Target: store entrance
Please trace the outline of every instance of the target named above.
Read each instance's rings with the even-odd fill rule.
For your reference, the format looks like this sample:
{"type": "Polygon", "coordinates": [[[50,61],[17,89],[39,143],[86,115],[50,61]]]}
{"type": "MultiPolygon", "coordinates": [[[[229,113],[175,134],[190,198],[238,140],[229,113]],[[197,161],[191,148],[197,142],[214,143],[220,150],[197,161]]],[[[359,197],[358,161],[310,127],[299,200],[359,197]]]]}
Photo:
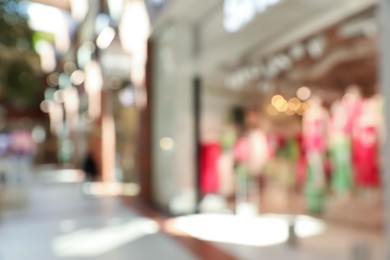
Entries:
{"type": "Polygon", "coordinates": [[[377,36],[374,31],[350,32],[356,21],[367,20],[375,14],[372,9],[342,22],[283,50],[254,64],[248,63],[226,73],[225,90],[214,88],[203,95],[204,104],[201,121],[200,186],[202,197],[200,208],[202,212],[221,211],[246,215],[257,215],[261,213],[305,214],[344,224],[377,228],[383,226],[382,190],[379,146],[384,139],[383,100],[377,92],[377,36]]]}

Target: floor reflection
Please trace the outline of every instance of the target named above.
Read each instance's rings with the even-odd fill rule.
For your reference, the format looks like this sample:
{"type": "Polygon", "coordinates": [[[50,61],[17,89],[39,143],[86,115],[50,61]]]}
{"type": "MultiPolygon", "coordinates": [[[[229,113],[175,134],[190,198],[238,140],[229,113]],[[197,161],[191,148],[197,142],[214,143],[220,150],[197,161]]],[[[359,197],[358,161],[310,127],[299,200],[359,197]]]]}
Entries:
{"type": "MultiPolygon", "coordinates": [[[[286,242],[289,236],[288,229],[292,216],[284,215],[268,214],[256,217],[252,217],[223,214],[201,214],[176,218],[174,224],[175,228],[197,238],[204,240],[242,245],[257,246],[269,246],[286,242]]],[[[307,237],[321,234],[326,228],[324,221],[307,216],[295,216],[295,230],[298,237],[307,237]]]]}

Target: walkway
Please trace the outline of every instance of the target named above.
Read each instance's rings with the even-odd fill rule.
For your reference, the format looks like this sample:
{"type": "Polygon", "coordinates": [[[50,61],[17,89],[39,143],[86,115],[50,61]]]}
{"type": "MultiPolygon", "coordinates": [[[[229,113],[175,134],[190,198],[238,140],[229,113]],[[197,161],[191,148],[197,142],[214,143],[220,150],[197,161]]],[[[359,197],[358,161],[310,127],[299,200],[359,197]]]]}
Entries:
{"type": "Polygon", "coordinates": [[[62,177],[53,182],[53,176],[62,176],[57,172],[44,171],[36,173],[29,184],[14,184],[0,187],[0,260],[54,260],[58,259],[129,260],[231,260],[286,259],[309,260],[326,259],[351,260],[352,247],[361,242],[370,246],[370,257],[360,259],[383,259],[383,239],[379,232],[371,232],[333,225],[302,216],[296,230],[301,237],[297,247],[293,248],[286,245],[287,233],[285,216],[275,215],[267,215],[252,219],[242,218],[231,215],[220,215],[206,214],[167,219],[150,210],[138,207],[126,200],[113,196],[98,198],[84,195],[82,185],[77,180],[77,173],[70,174],[65,172],[62,177]]]}
{"type": "Polygon", "coordinates": [[[158,224],[154,221],[141,215],[134,210],[126,207],[121,199],[116,197],[94,198],[82,194],[80,184],[74,183],[44,183],[41,178],[28,185],[15,185],[2,187],[1,198],[2,203],[0,225],[0,260],[27,260],[34,259],[41,260],[62,259],[127,260],[132,259],[136,260],[169,259],[192,260],[197,258],[172,238],[160,232],[158,224]]]}

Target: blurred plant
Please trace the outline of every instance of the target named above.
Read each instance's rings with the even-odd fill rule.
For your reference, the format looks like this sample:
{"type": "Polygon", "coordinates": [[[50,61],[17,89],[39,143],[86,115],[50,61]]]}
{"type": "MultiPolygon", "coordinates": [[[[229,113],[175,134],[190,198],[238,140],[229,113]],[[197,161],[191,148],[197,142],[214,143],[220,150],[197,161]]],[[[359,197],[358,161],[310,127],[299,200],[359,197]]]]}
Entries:
{"type": "Polygon", "coordinates": [[[26,12],[21,1],[17,0],[0,0],[0,62],[2,69],[0,73],[0,100],[9,107],[30,108],[33,106],[37,106],[40,98],[37,94],[41,85],[41,76],[39,72],[39,59],[34,49],[33,42],[34,31],[31,30],[28,24],[26,12]]]}
{"type": "Polygon", "coordinates": [[[9,64],[8,69],[5,73],[4,81],[6,89],[6,93],[8,101],[7,104],[13,106],[24,108],[31,107],[37,104],[37,97],[39,93],[39,78],[35,74],[30,66],[25,62],[18,60],[19,61],[14,61],[9,64]]]}
{"type": "Polygon", "coordinates": [[[4,46],[13,48],[15,47],[20,50],[29,51],[34,51],[32,46],[33,32],[28,26],[27,17],[24,12],[23,7],[18,0],[0,0],[0,44],[4,46]]]}

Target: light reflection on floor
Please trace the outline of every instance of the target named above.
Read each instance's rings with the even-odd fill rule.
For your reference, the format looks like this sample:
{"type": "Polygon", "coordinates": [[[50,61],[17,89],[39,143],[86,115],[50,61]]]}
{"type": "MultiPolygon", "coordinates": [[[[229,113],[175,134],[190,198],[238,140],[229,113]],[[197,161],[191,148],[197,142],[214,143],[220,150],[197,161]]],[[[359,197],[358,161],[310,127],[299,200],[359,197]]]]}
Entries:
{"type": "MultiPolygon", "coordinates": [[[[200,214],[195,215],[180,217],[173,220],[173,224],[176,229],[199,239],[209,241],[235,244],[239,245],[258,246],[269,246],[283,243],[287,241],[288,237],[288,224],[291,218],[287,215],[268,214],[257,217],[240,216],[228,214],[200,214]]],[[[296,217],[296,224],[295,228],[297,236],[303,238],[318,235],[325,231],[326,226],[323,221],[307,216],[300,215],[296,217]]]]}
{"type": "Polygon", "coordinates": [[[184,248],[177,242],[158,230],[158,226],[154,221],[139,214],[137,210],[125,204],[120,196],[87,196],[82,192],[83,182],[62,182],[54,179],[60,175],[75,176],[69,171],[62,171],[56,172],[49,169],[35,173],[31,182],[21,185],[8,185],[0,189],[0,260],[8,260],[43,259],[41,260],[70,259],[78,260],[85,259],[103,260],[146,259],[158,259],[162,256],[167,259],[193,260],[198,259],[191,252],[184,248]]]}
{"type": "Polygon", "coordinates": [[[59,169],[54,170],[47,170],[40,172],[37,175],[39,176],[39,180],[42,182],[51,183],[75,183],[82,182],[84,178],[84,174],[83,171],[76,169],[59,169]]]}
{"type": "Polygon", "coordinates": [[[98,182],[91,182],[89,183],[84,183],[82,189],[84,194],[93,196],[97,197],[114,196],[135,196],[139,194],[140,189],[138,184],[132,183],[109,182],[108,183],[98,182]]]}
{"type": "Polygon", "coordinates": [[[139,194],[140,189],[138,184],[134,183],[125,183],[117,181],[109,182],[83,182],[85,177],[85,173],[81,170],[77,169],[62,169],[50,170],[50,169],[39,173],[39,180],[44,183],[81,183],[82,187],[83,194],[96,197],[117,196],[135,196],[139,194]]]}
{"type": "Polygon", "coordinates": [[[144,236],[157,233],[159,230],[158,224],[154,221],[144,218],[139,218],[139,219],[126,222],[125,223],[108,226],[97,229],[83,229],[57,237],[53,242],[52,245],[53,250],[56,256],[61,257],[87,257],[102,255],[130,242],[132,242],[144,236]]]}

